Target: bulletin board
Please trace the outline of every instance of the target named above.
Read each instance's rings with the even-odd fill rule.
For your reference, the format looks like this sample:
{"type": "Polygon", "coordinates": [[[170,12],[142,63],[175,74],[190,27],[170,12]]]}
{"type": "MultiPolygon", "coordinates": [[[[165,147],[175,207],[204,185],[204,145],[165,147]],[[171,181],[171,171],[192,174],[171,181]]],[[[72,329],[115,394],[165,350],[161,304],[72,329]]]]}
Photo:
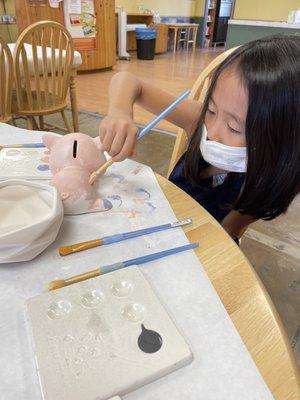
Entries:
{"type": "Polygon", "coordinates": [[[96,23],[96,17],[94,4],[94,0],[64,0],[64,13],[65,25],[71,35],[74,39],[74,45],[77,50],[90,50],[95,49],[96,45],[96,40],[95,40],[97,32],[96,23]]]}

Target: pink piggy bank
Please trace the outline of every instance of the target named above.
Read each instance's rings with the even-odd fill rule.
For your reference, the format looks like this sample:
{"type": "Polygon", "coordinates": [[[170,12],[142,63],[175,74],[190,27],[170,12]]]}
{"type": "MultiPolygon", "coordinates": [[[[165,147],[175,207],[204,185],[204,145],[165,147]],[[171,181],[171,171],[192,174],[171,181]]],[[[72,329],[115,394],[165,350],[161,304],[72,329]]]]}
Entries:
{"type": "Polygon", "coordinates": [[[94,186],[89,184],[89,180],[90,174],[106,162],[106,161],[99,138],[91,138],[90,136],[80,133],[72,133],[61,137],[49,134],[43,135],[43,142],[49,151],[47,156],[43,160],[49,163],[50,169],[53,174],[53,178],[51,184],[55,186],[59,192],[64,205],[65,214],[78,214],[95,211],[105,211],[113,207],[109,200],[102,199],[98,196],[94,186]]]}

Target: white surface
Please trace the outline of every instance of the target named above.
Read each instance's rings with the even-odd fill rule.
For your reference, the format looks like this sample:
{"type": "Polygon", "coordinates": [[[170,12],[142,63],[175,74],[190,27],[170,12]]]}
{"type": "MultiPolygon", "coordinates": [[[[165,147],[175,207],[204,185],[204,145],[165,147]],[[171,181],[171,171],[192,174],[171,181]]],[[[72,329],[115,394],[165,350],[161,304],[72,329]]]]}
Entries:
{"type": "MultiPolygon", "coordinates": [[[[0,266],[0,300],[1,304],[0,335],[1,348],[0,357],[0,378],[1,396],[6,400],[37,400],[41,399],[33,352],[26,327],[25,310],[26,300],[45,291],[48,283],[54,279],[60,279],[90,270],[100,266],[184,244],[188,242],[181,228],[167,231],[63,257],[58,256],[57,250],[60,246],[124,231],[171,222],[176,219],[151,170],[145,167],[143,169],[134,162],[128,161],[111,166],[112,170],[127,177],[123,181],[124,196],[131,192],[131,204],[142,205],[141,209],[124,209],[122,204],[115,199],[113,209],[108,212],[65,217],[57,240],[35,260],[25,263],[0,266]],[[151,192],[151,200],[142,196],[143,192],[136,192],[134,188],[140,188],[141,182],[144,189],[151,192]],[[147,206],[149,200],[156,210],[147,206]],[[133,198],[132,193],[140,195],[133,198]]],[[[211,284],[193,251],[171,256],[142,266],[142,271],[191,347],[194,359],[191,364],[133,392],[125,396],[122,400],[162,400],[166,399],[179,400],[266,400],[272,397],[211,284]]],[[[25,132],[0,123],[0,132],[4,142],[10,140],[14,142],[39,140],[42,135],[38,132],[25,132]]]]}
{"type": "MultiPolygon", "coordinates": [[[[32,73],[34,70],[33,59],[32,46],[29,44],[24,43],[24,47],[27,55],[29,71],[32,73]]],[[[78,67],[82,64],[82,60],[80,52],[74,50],[73,67],[78,67]]],[[[43,73],[42,54],[42,48],[41,46],[37,46],[37,55],[39,60],[42,60],[39,64],[39,72],[43,73]]],[[[47,48],[46,50],[47,58],[47,64],[49,67],[49,72],[51,69],[50,63],[51,59],[51,48],[47,48]]],[[[8,45],[12,54],[13,54],[15,46],[15,43],[9,43],[8,45]]],[[[54,51],[58,54],[59,50],[58,49],[54,51]]],[[[61,52],[64,54],[65,52],[66,51],[61,52]]]]}
{"type": "Polygon", "coordinates": [[[54,291],[42,294],[28,301],[28,309],[35,345],[37,362],[44,400],[58,399],[87,400],[96,399],[105,400],[114,395],[123,395],[130,392],[179,368],[191,361],[192,356],[188,346],[176,328],[138,267],[130,267],[54,291]],[[141,323],[146,329],[158,332],[163,341],[160,349],[151,354],[142,351],[138,346],[137,341],[142,332],[141,323]],[[133,312],[139,308],[144,312],[141,313],[133,312]],[[126,310],[131,309],[136,305],[129,315],[126,310]],[[69,305],[63,308],[56,305],[69,305]]]}
{"type": "Polygon", "coordinates": [[[55,240],[63,219],[63,208],[62,203],[55,188],[51,186],[22,180],[8,180],[0,183],[0,213],[1,217],[0,230],[0,263],[6,263],[26,261],[31,260],[39,254],[55,240]]]}
{"type": "Polygon", "coordinates": [[[126,11],[124,11],[122,7],[118,11],[118,57],[121,59],[125,59],[129,60],[131,56],[130,55],[127,51],[127,15],[126,11]]]}
{"type": "Polygon", "coordinates": [[[27,179],[43,179],[47,180],[51,179],[52,175],[49,169],[39,169],[50,164],[43,161],[44,154],[47,149],[45,148],[4,148],[0,150],[0,180],[10,179],[14,178],[27,179]]]}
{"type": "Polygon", "coordinates": [[[193,23],[184,22],[180,23],[181,22],[178,22],[174,23],[162,23],[169,26],[176,26],[180,27],[187,26],[199,26],[199,24],[193,23]]]}
{"type": "Polygon", "coordinates": [[[292,24],[285,22],[276,22],[268,21],[248,20],[244,20],[230,19],[227,24],[234,25],[243,25],[256,26],[271,27],[275,27],[289,29],[300,29],[300,24],[292,24]]]}
{"type": "Polygon", "coordinates": [[[129,31],[135,31],[137,27],[138,28],[147,28],[147,25],[146,24],[138,23],[136,24],[127,24],[126,26],[126,30],[129,31]]]}
{"type": "Polygon", "coordinates": [[[289,23],[300,24],[300,9],[298,10],[293,10],[289,12],[287,22],[289,23]]]}

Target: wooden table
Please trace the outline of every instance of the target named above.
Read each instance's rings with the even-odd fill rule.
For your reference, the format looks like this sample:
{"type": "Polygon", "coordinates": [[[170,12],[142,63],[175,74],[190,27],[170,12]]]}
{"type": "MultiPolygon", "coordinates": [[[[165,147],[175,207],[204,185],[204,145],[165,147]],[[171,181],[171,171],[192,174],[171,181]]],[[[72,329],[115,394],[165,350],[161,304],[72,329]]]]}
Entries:
{"type": "Polygon", "coordinates": [[[195,251],[205,270],[239,333],[265,381],[272,393],[275,400],[293,400],[300,399],[300,380],[299,371],[289,342],[281,322],[272,302],[257,275],[239,248],[214,219],[194,200],[163,177],[157,175],[158,181],[178,219],[193,218],[193,225],[185,227],[185,232],[190,242],[199,241],[201,246],[195,251]]]}
{"type": "Polygon", "coordinates": [[[178,38],[178,33],[180,33],[182,29],[187,30],[187,36],[184,40],[186,44],[187,48],[188,48],[189,43],[193,43],[193,51],[195,50],[197,34],[198,29],[199,25],[195,23],[173,23],[171,24],[165,24],[167,25],[169,30],[174,30],[174,47],[173,52],[175,53],[177,48],[178,38]],[[189,39],[191,29],[193,33],[192,36],[192,40],[189,39]]]}

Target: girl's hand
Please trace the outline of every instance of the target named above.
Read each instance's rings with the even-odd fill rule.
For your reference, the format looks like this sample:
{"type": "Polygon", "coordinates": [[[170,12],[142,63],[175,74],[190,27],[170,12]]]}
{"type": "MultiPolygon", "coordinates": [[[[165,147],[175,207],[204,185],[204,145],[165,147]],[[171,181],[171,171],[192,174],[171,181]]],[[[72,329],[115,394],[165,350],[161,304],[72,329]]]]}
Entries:
{"type": "Polygon", "coordinates": [[[137,139],[138,129],[135,125],[131,117],[123,113],[114,113],[113,115],[109,114],[104,118],[100,124],[99,129],[99,136],[103,146],[104,150],[107,151],[114,161],[122,161],[129,157],[133,159],[136,155],[136,143],[137,139]]]}

